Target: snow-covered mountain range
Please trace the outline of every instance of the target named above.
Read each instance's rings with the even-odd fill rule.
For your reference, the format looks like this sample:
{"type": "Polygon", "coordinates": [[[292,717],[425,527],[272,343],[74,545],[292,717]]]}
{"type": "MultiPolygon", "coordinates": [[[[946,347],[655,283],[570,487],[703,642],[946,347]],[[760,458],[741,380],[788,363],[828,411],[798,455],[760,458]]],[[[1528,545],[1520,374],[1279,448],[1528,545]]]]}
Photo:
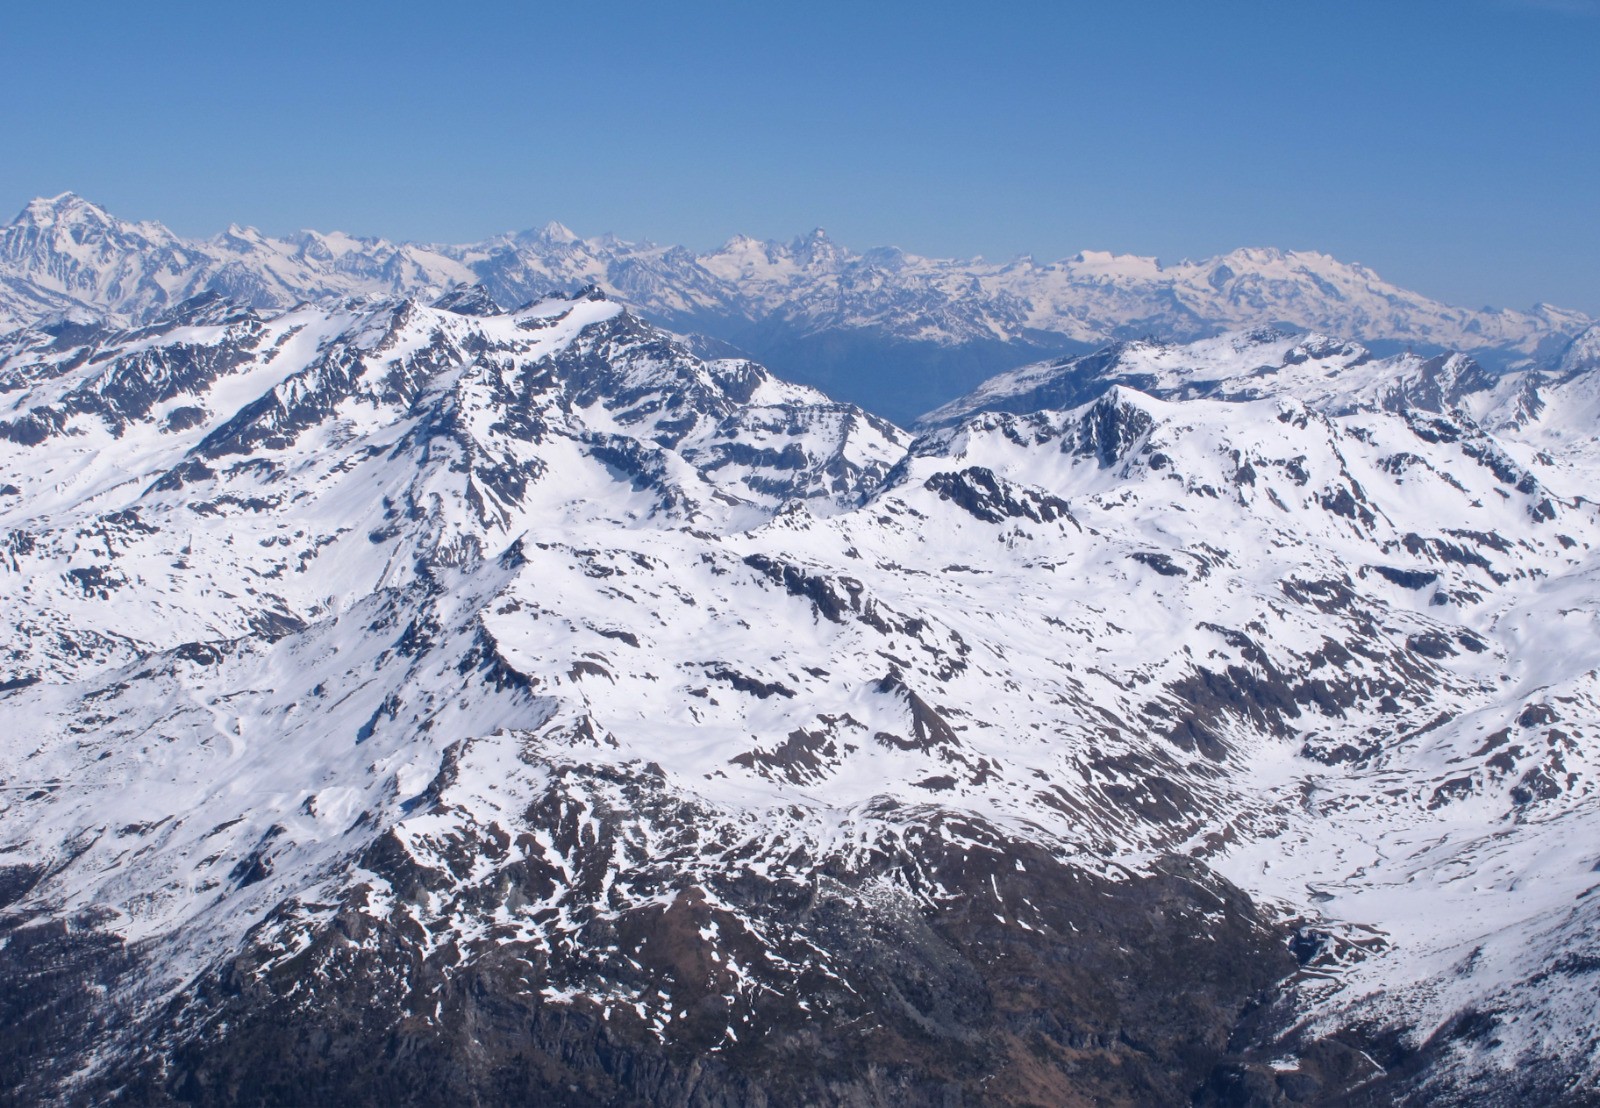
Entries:
{"type": "MultiPolygon", "coordinates": [[[[1539,368],[1492,374],[1466,356],[1377,358],[1352,341],[1249,329],[1187,345],[1127,344],[1007,375],[910,432],[738,358],[710,358],[594,289],[510,309],[444,252],[305,239],[297,262],[326,282],[308,303],[273,311],[293,282],[220,286],[187,243],[124,224],[149,244],[119,255],[90,234],[27,308],[57,312],[0,344],[0,946],[0,1086],[17,1102],[249,1103],[904,1104],[1551,1102],[1595,1096],[1600,1054],[1592,1013],[1600,880],[1600,595],[1596,331],[1570,339],[1539,368]],[[430,294],[374,300],[374,256],[430,294]],[[124,312],[127,323],[87,321],[83,304],[124,312]]],[[[281,257],[284,275],[296,252],[239,231],[237,257],[281,257]]],[[[540,250],[592,248],[547,230],[540,250]]]]}
{"type": "Polygon", "coordinates": [[[728,342],[803,382],[905,421],[935,401],[958,395],[991,374],[1050,354],[1073,353],[1114,338],[1196,339],[1224,329],[1270,325],[1336,334],[1363,341],[1472,352],[1495,366],[1551,354],[1591,321],[1582,314],[1541,304],[1527,311],[1456,308],[1387,283],[1371,270],[1313,252],[1243,249],[1202,261],[1163,265],[1154,259],[1088,251],[1058,262],[931,259],[884,247],[856,254],[816,231],[789,244],[738,237],[709,252],[601,237],[582,238],[558,224],[462,246],[411,244],[310,231],[280,239],[237,225],[207,240],[182,239],[157,223],[123,222],[74,194],[32,201],[0,234],[0,330],[51,313],[92,313],[136,325],[198,293],[212,290],[262,310],[356,295],[436,297],[453,287],[480,284],[506,309],[592,283],[659,325],[728,342]]]}
{"type": "Polygon", "coordinates": [[[994,376],[971,392],[923,415],[916,424],[931,427],[955,423],[983,411],[1023,413],[1048,408],[1068,408],[1091,400],[1116,383],[1167,399],[1205,398],[1240,401],[1288,395],[1336,415],[1368,409],[1446,411],[1460,406],[1492,428],[1532,432],[1552,399],[1564,410],[1554,433],[1581,439],[1588,433],[1592,404],[1574,393],[1583,393],[1600,361],[1600,324],[1581,331],[1545,363],[1510,371],[1493,371],[1459,351],[1429,357],[1411,352],[1381,358],[1362,344],[1321,335],[1268,328],[1233,332],[1190,343],[1135,341],[1114,343],[1086,355],[1047,360],[994,376]]]}

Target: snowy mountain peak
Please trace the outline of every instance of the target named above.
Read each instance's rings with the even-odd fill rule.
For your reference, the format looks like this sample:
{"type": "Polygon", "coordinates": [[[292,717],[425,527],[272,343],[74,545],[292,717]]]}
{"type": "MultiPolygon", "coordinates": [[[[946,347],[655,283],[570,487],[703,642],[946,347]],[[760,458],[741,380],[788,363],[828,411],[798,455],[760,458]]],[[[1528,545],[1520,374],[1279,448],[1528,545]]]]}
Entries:
{"type": "Polygon", "coordinates": [[[797,238],[789,245],[789,251],[802,265],[807,267],[828,266],[852,256],[829,237],[823,228],[817,227],[808,234],[797,238]]]}
{"type": "Polygon", "coordinates": [[[1165,272],[1158,258],[1126,254],[1117,254],[1107,251],[1084,250],[1072,256],[1064,265],[1079,271],[1106,276],[1121,276],[1153,279],[1165,272]]]}
{"type": "Polygon", "coordinates": [[[105,226],[112,224],[114,220],[105,210],[71,191],[50,198],[38,197],[29,202],[15,218],[12,224],[29,224],[39,227],[49,227],[62,224],[83,223],[105,226]]]}
{"type": "Polygon", "coordinates": [[[574,231],[557,221],[551,219],[535,232],[537,240],[544,243],[554,245],[569,245],[584,241],[574,231]]]}
{"type": "Polygon", "coordinates": [[[8,225],[0,229],[0,240],[6,244],[8,259],[48,268],[48,252],[57,251],[71,256],[81,254],[83,247],[114,243],[123,248],[139,248],[176,241],[169,230],[157,223],[130,223],[116,218],[97,205],[72,192],[67,192],[51,198],[37,198],[29,202],[8,225]]]}
{"type": "MultiPolygon", "coordinates": [[[[1279,263],[1289,259],[1299,260],[1299,256],[1292,253],[1286,254],[1283,250],[1273,247],[1240,247],[1210,261],[1225,263],[1232,262],[1249,266],[1279,263]]],[[[1317,258],[1321,256],[1314,255],[1310,257],[1317,258]]]]}
{"type": "Polygon", "coordinates": [[[267,236],[256,227],[231,222],[218,238],[237,247],[256,247],[264,245],[267,241],[267,236]]]}

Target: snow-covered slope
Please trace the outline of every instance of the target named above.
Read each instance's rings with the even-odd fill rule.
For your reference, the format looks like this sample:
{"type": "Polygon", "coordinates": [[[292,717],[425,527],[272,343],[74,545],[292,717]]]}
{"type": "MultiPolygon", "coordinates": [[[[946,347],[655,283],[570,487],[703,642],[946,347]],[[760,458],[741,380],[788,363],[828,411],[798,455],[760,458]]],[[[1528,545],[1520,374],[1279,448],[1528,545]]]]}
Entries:
{"type": "MultiPolygon", "coordinates": [[[[1205,375],[1261,355],[1310,382],[1349,372],[1353,392],[1184,391],[1185,367],[1156,349],[1141,355],[1164,398],[1118,383],[1064,409],[976,413],[918,438],[740,360],[706,360],[593,291],[503,312],[468,288],[435,303],[344,301],[273,314],[204,296],[128,331],[64,321],[9,336],[0,366],[0,707],[1,1021],[17,1031],[0,1075],[17,1098],[399,1102],[1279,1103],[1389,1097],[1576,1096],[1600,1077],[1586,988],[1594,962],[1596,793],[1597,518],[1589,448],[1454,405],[1455,386],[1394,388],[1351,344],[1280,337],[1229,338],[1192,356],[1205,375]]],[[[1437,384],[1469,373],[1400,360],[1391,369],[1437,384]]],[[[1559,388],[1586,387],[1581,348],[1559,388]]]]}

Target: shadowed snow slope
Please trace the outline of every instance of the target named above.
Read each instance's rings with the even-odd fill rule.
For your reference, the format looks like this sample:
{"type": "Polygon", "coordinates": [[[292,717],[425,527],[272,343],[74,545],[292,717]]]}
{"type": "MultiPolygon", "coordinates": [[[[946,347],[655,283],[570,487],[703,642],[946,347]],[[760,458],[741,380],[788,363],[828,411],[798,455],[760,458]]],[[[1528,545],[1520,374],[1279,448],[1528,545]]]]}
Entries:
{"type": "Polygon", "coordinates": [[[0,980],[0,1078],[13,1098],[144,1102],[1165,1103],[1383,1102],[1398,1096],[1579,1099],[1600,1074],[1592,1021],[1599,585],[1592,440],[1551,429],[1552,395],[1589,396],[1592,369],[1577,346],[1562,374],[1507,382],[1462,359],[1376,361],[1355,345],[1302,336],[1230,335],[1190,349],[1119,347],[1039,411],[980,411],[1053,386],[1046,371],[1000,383],[921,438],[741,360],[706,360],[593,291],[509,311],[460,289],[438,302],[347,300],[271,314],[206,294],[126,331],[65,319],[10,335],[0,356],[0,706],[0,980]]]}

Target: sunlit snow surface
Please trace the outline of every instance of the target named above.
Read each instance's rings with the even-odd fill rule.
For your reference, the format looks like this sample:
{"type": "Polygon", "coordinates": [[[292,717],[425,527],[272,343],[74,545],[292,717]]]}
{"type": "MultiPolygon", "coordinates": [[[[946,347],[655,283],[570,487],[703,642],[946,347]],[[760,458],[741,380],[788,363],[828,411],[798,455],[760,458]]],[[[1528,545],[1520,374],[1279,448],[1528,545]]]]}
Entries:
{"type": "MultiPolygon", "coordinates": [[[[1165,853],[1191,852],[1326,941],[1299,988],[1308,1020],[1395,1023],[1420,1038],[1467,1008],[1505,1013],[1475,1066],[1556,1053],[1594,1071],[1588,965],[1600,882],[1595,766],[1600,593],[1588,363],[1467,391],[1432,411],[1396,402],[1389,384],[1421,363],[1361,361],[1349,346],[1314,336],[1226,336],[1191,349],[1140,353],[1160,390],[1181,396],[1181,379],[1236,380],[1276,363],[1287,385],[1165,400],[1122,384],[1071,410],[976,414],[917,438],[741,361],[705,361],[598,297],[476,317],[397,300],[260,315],[211,299],[142,330],[69,341],[38,330],[12,335],[0,366],[1,861],[47,867],[27,904],[64,915],[93,909],[157,953],[151,1004],[254,935],[276,935],[284,956],[353,887],[369,914],[411,913],[468,959],[509,940],[556,948],[586,915],[641,904],[653,864],[779,873],[916,832],[940,811],[971,813],[1104,874],[1137,871],[1165,853]],[[358,868],[360,852],[388,833],[414,858],[452,873],[451,889],[398,891],[358,868]],[[596,877],[587,805],[635,805],[640,791],[683,810],[672,823],[642,811],[596,877]],[[561,875],[547,903],[496,902],[497,875],[523,861],[561,875]]],[[[730,989],[789,972],[776,938],[763,966],[730,966],[730,989]]]]}

